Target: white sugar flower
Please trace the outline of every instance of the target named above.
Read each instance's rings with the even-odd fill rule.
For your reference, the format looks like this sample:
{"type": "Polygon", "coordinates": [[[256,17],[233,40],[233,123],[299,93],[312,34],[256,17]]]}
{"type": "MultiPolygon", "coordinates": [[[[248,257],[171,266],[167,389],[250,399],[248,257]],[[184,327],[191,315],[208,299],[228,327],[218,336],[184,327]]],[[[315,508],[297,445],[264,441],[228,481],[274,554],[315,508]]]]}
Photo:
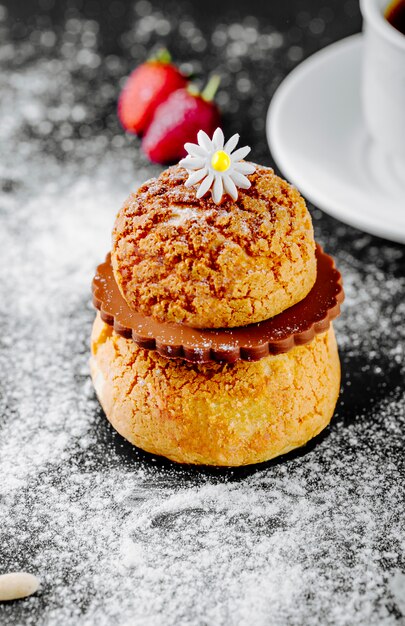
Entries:
{"type": "Polygon", "coordinates": [[[197,136],[198,144],[188,143],[184,146],[188,153],[187,157],[181,160],[179,164],[188,170],[189,176],[185,184],[187,188],[200,183],[196,194],[197,198],[201,198],[211,189],[213,201],[217,204],[221,202],[224,192],[234,200],[238,197],[238,188],[247,189],[252,185],[246,175],[252,174],[255,170],[255,166],[251,163],[242,161],[250,151],[250,147],[246,146],[234,151],[239,140],[239,134],[234,134],[224,146],[224,136],[221,129],[217,127],[211,140],[203,130],[199,131],[197,136]]]}

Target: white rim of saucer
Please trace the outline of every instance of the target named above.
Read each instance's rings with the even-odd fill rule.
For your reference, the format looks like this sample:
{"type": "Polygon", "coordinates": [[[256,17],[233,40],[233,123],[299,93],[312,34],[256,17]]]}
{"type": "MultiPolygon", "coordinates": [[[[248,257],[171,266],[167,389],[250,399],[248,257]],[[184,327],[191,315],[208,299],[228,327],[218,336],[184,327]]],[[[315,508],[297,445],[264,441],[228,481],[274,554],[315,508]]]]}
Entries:
{"type": "Polygon", "coordinates": [[[369,216],[366,223],[363,216],[358,217],[356,213],[347,207],[340,199],[336,200],[321,189],[308,186],[306,178],[296,171],[292,174],[288,155],[284,148],[282,134],[278,126],[278,119],[279,111],[283,110],[285,100],[289,99],[290,91],[295,85],[296,73],[300,72],[302,79],[308,73],[312,73],[316,67],[323,64],[325,58],[333,52],[334,54],[347,47],[356,48],[362,45],[364,34],[358,33],[333,43],[322,49],[302,62],[284,79],[271,100],[266,119],[266,129],[267,141],[272,155],[278,167],[284,176],[288,177],[291,181],[310,202],[338,220],[369,234],[404,244],[405,236],[402,230],[399,235],[395,225],[391,226],[369,216]]]}
{"type": "Polygon", "coordinates": [[[386,0],[360,0],[361,14],[362,12],[363,19],[373,25],[383,37],[393,44],[404,50],[405,50],[405,35],[400,32],[393,26],[388,21],[384,16],[384,11],[390,6],[391,2],[386,0]]]}

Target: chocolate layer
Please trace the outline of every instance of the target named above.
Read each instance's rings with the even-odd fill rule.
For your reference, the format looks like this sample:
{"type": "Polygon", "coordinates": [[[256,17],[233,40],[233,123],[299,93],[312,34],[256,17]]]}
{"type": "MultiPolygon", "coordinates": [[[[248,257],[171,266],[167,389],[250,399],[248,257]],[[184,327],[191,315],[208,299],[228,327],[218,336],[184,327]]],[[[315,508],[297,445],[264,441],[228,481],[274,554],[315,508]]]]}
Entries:
{"type": "Polygon", "coordinates": [[[98,266],[92,285],[94,306],[99,310],[103,320],[114,327],[116,332],[126,338],[132,338],[141,348],[157,350],[161,355],[170,358],[181,358],[188,361],[202,363],[211,361],[232,363],[238,360],[255,361],[269,355],[287,352],[295,346],[305,344],[311,341],[315,335],[327,331],[331,321],[339,315],[344,296],[341,274],[335,267],[333,259],[317,245],[316,253],[317,261],[317,278],[314,286],[305,299],[276,316],[265,321],[238,328],[226,329],[195,329],[181,324],[163,323],[142,315],[131,309],[122,297],[115,280],[111,265],[110,253],[106,256],[106,262],[98,266]]]}

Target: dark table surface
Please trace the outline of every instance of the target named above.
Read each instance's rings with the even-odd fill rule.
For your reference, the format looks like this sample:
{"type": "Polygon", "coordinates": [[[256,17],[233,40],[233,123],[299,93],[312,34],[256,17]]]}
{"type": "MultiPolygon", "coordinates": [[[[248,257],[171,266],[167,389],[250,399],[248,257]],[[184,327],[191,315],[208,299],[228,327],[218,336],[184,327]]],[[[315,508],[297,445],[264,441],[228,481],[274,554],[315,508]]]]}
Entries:
{"type": "Polygon", "coordinates": [[[339,222],[310,205],[317,240],[334,256],[344,276],[347,299],[336,328],[342,363],[342,391],[331,427],[307,448],[272,463],[236,470],[207,470],[184,468],[135,450],[113,431],[97,403],[88,375],[89,337],[93,317],[89,289],[93,269],[109,248],[109,237],[115,214],[128,193],[161,168],[150,165],[140,151],[138,139],[124,135],[116,119],[115,104],[124,76],[158,44],[166,44],[183,68],[194,72],[201,83],[213,70],[223,75],[218,100],[225,114],[224,132],[237,132],[252,148],[252,160],[275,166],[265,139],[265,117],[270,98],[285,75],[300,61],[326,45],[362,29],[359,8],[355,0],[294,0],[283,2],[161,2],[83,1],[72,2],[11,0],[0,7],[0,374],[0,573],[24,569],[37,574],[43,583],[39,592],[27,600],[0,605],[1,625],[269,625],[386,625],[405,623],[404,445],[404,366],[405,262],[404,247],[365,234],[339,222]]]}

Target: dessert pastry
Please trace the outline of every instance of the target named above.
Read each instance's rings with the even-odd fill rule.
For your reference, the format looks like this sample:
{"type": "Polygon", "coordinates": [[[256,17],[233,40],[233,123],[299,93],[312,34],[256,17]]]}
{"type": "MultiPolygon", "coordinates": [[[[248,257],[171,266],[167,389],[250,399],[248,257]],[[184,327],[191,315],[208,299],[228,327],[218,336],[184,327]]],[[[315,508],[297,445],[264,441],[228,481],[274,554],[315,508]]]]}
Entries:
{"type": "Polygon", "coordinates": [[[130,196],[118,215],[113,232],[112,263],[116,280],[125,301],[140,312],[161,321],[170,321],[200,328],[236,327],[262,321],[274,316],[304,298],[313,286],[316,276],[315,245],[311,220],[304,201],[297,190],[275,175],[271,169],[258,166],[250,177],[251,187],[240,192],[237,201],[227,196],[219,207],[209,198],[197,199],[195,189],[185,187],[188,172],[180,165],[165,170],[157,179],[149,180],[135,193],[130,196]]]}
{"type": "Polygon", "coordinates": [[[338,315],[343,295],[340,276],[330,257],[315,245],[310,217],[300,193],[268,169],[242,160],[248,152],[243,147],[235,151],[237,136],[225,143],[219,128],[211,141],[205,133],[199,133],[199,145],[185,144],[190,156],[132,194],[119,213],[114,227],[112,253],[98,269],[93,284],[94,304],[99,310],[93,327],[91,371],[96,392],[110,422],[119,433],[140,448],[182,463],[235,466],[265,461],[305,444],[330,422],[340,387],[340,364],[331,320],[338,315]]]}
{"type": "Polygon", "coordinates": [[[285,453],[304,444],[324,429],[331,419],[339,392],[340,370],[337,348],[332,327],[307,345],[298,346],[286,353],[267,357],[255,362],[238,361],[232,364],[209,363],[201,364],[163,357],[155,351],[140,348],[132,340],[121,337],[98,316],[93,326],[92,341],[93,355],[91,369],[95,388],[106,415],[114,427],[120,434],[138,447],[181,463],[234,466],[261,462],[285,453]]]}

